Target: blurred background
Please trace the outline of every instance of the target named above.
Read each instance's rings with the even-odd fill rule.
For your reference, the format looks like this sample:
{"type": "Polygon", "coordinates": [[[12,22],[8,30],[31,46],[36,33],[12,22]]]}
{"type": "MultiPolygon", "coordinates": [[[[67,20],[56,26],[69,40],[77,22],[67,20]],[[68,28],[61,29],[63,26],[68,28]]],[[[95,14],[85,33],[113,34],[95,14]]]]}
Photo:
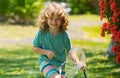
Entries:
{"type": "Polygon", "coordinates": [[[42,8],[48,3],[54,1],[60,3],[67,11],[70,15],[88,14],[92,13],[93,14],[99,14],[99,9],[97,4],[98,2],[98,0],[3,0],[5,1],[1,0],[0,1],[0,22],[7,22],[13,24],[34,24],[35,22],[35,18],[38,17],[39,14],[42,8]]]}
{"type": "MultiPolygon", "coordinates": [[[[73,47],[77,47],[83,49],[87,57],[87,70],[86,72],[88,76],[88,78],[119,78],[120,69],[119,65],[115,62],[115,57],[106,57],[105,53],[111,41],[110,36],[107,36],[103,38],[100,36],[101,28],[102,24],[107,20],[100,21],[99,9],[98,2],[100,0],[0,0],[0,78],[44,78],[40,72],[37,63],[38,58],[38,54],[37,54],[33,52],[32,41],[36,32],[38,29],[38,17],[42,9],[46,4],[54,1],[57,2],[64,7],[69,14],[70,24],[68,28],[68,32],[70,33],[71,40],[73,47]]],[[[74,78],[82,78],[82,74],[78,73],[74,74],[74,78]]],[[[73,72],[70,73],[74,73],[74,70],[73,72]]]]}

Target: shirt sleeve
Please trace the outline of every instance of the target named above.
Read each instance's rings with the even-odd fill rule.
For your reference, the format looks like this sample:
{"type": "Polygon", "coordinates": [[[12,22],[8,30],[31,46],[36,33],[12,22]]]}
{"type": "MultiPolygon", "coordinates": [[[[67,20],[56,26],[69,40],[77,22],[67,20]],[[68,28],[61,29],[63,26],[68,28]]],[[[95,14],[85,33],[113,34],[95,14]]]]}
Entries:
{"type": "Polygon", "coordinates": [[[65,40],[66,50],[68,53],[71,49],[71,41],[69,36],[67,32],[66,32],[65,36],[65,40]]]}
{"type": "Polygon", "coordinates": [[[32,43],[34,47],[42,47],[42,35],[41,30],[38,30],[34,38],[32,43]]]}

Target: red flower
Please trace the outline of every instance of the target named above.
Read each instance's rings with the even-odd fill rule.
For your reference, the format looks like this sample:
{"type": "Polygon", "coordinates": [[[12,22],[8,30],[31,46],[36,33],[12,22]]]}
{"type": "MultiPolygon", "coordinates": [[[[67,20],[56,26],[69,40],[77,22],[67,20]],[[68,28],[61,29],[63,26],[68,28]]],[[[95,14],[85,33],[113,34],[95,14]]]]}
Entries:
{"type": "Polygon", "coordinates": [[[102,27],[101,36],[104,37],[105,36],[105,32],[107,32],[109,35],[110,31],[109,33],[110,29],[109,26],[110,28],[110,22],[108,21],[104,23],[103,23],[102,27]]]}
{"type": "Polygon", "coordinates": [[[105,32],[103,31],[102,30],[100,35],[103,37],[105,37],[105,32]]]}
{"type": "Polygon", "coordinates": [[[106,17],[105,13],[106,7],[106,1],[104,0],[100,0],[99,3],[100,9],[100,13],[101,19],[100,17],[101,20],[106,17]]]}
{"type": "Polygon", "coordinates": [[[116,2],[111,0],[110,4],[111,10],[116,11],[117,2],[116,4],[116,2]]]}
{"type": "Polygon", "coordinates": [[[119,44],[120,42],[120,31],[116,31],[113,35],[112,38],[113,40],[118,42],[119,44]]]}
{"type": "Polygon", "coordinates": [[[119,21],[118,17],[120,14],[119,13],[115,11],[113,14],[112,19],[113,22],[118,22],[119,21]]]}
{"type": "Polygon", "coordinates": [[[113,53],[114,52],[116,51],[116,47],[114,45],[112,48],[113,53]]]}
{"type": "Polygon", "coordinates": [[[116,53],[116,55],[119,55],[120,51],[120,46],[116,46],[117,44],[113,46],[112,47],[112,51],[116,53]]]}
{"type": "Polygon", "coordinates": [[[120,53],[118,56],[117,54],[116,61],[116,62],[120,64],[120,53]]]}
{"type": "Polygon", "coordinates": [[[120,1],[120,0],[103,0],[99,0],[100,12],[100,16],[101,20],[106,17],[108,21],[103,24],[101,30],[102,28],[101,32],[101,36],[104,37],[105,36],[105,32],[107,32],[107,33],[112,35],[112,39],[114,43],[114,45],[112,47],[112,51],[116,53],[117,57],[116,55],[116,62],[120,64],[120,3],[119,5],[120,1]],[[109,3],[107,2],[109,1],[109,3]]]}
{"type": "Polygon", "coordinates": [[[113,24],[110,24],[109,27],[111,35],[112,34],[116,34],[117,30],[116,32],[117,29],[117,26],[113,24]]]}

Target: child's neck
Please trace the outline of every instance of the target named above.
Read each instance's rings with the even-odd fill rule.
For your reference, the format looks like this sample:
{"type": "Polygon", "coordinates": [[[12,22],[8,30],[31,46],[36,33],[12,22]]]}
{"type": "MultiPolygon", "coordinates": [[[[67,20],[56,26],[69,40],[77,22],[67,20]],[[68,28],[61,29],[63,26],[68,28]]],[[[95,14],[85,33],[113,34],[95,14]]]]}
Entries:
{"type": "Polygon", "coordinates": [[[50,29],[50,33],[54,36],[57,36],[59,32],[59,30],[54,29],[56,30],[52,29],[50,29]]]}

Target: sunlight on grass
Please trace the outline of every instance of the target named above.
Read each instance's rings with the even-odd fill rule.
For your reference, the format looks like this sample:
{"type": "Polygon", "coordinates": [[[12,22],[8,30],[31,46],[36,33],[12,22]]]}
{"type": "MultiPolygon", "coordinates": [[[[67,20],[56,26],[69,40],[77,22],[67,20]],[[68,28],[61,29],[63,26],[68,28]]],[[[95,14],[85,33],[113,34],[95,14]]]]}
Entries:
{"type": "Polygon", "coordinates": [[[0,67],[0,71],[1,69],[0,73],[0,75],[1,73],[0,78],[6,78],[10,76],[14,78],[19,78],[17,77],[21,78],[25,78],[24,77],[26,78],[31,77],[36,78],[40,77],[38,78],[43,78],[42,74],[41,76],[37,65],[38,56],[37,54],[33,52],[32,47],[31,45],[11,45],[9,46],[5,46],[0,48],[1,55],[0,56],[0,62],[1,60],[0,67]]]}
{"type": "Polygon", "coordinates": [[[29,26],[25,27],[27,26],[15,25],[16,26],[12,25],[4,24],[0,24],[0,33],[3,33],[1,34],[0,34],[0,38],[5,40],[10,39],[15,40],[19,40],[25,37],[28,38],[33,38],[33,35],[34,37],[36,30],[37,32],[38,27],[29,26]]]}
{"type": "MultiPolygon", "coordinates": [[[[101,26],[90,26],[92,27],[88,26],[84,26],[83,28],[82,26],[82,30],[88,33],[88,36],[91,37],[95,38],[100,37],[102,38],[100,35],[101,31],[101,26]]],[[[109,40],[110,38],[110,36],[106,35],[106,37],[104,37],[104,38],[109,40]]]]}
{"type": "Polygon", "coordinates": [[[101,30],[101,26],[90,26],[92,27],[88,26],[84,26],[82,29],[82,30],[87,32],[89,37],[99,37],[100,35],[101,30]]]}
{"type": "MultiPolygon", "coordinates": [[[[85,33],[86,38],[85,36],[86,39],[75,39],[71,40],[72,42],[73,47],[77,47],[82,49],[85,53],[87,58],[87,69],[86,71],[88,78],[119,78],[120,70],[120,66],[116,63],[115,58],[116,57],[111,57],[109,58],[105,56],[106,48],[108,47],[110,40],[110,36],[103,37],[105,38],[100,37],[100,31],[101,26],[97,26],[83,26],[83,28],[77,29],[76,30],[87,33],[86,35],[85,33]],[[106,39],[102,41],[101,41],[97,39],[106,39]]],[[[1,46],[0,47],[0,78],[10,78],[8,77],[15,78],[44,78],[42,74],[40,73],[37,62],[38,62],[38,53],[37,55],[34,51],[33,53],[33,48],[32,44],[11,44],[7,43],[7,45],[1,46]]],[[[38,26],[34,27],[35,26],[24,26],[16,25],[0,24],[0,40],[19,40],[27,37],[28,39],[33,37],[35,34],[38,28],[38,26]]],[[[75,16],[70,16],[70,19],[73,20],[78,20],[76,19],[83,20],[83,21],[87,18],[91,18],[87,20],[91,21],[93,20],[95,21],[99,20],[99,16],[97,15],[73,15],[75,16]]],[[[74,76],[74,78],[82,78],[80,77],[84,74],[80,71],[79,73],[74,76]]],[[[69,63],[69,65],[66,65],[67,69],[72,68],[69,63]]],[[[73,71],[70,74],[75,72],[73,71]]]]}
{"type": "MultiPolygon", "coordinates": [[[[19,78],[24,78],[22,77],[29,78],[27,77],[34,78],[44,78],[41,74],[38,68],[37,63],[38,58],[38,54],[34,53],[32,49],[32,46],[30,45],[9,45],[11,46],[6,46],[5,48],[5,46],[0,48],[1,53],[0,58],[1,63],[0,64],[0,71],[1,69],[0,74],[1,74],[0,77],[2,78],[6,78],[10,76],[12,77],[19,78]]],[[[86,72],[88,77],[90,78],[92,77],[97,78],[101,77],[102,78],[112,77],[114,78],[119,77],[119,72],[120,68],[118,64],[117,65],[114,59],[114,57],[108,58],[104,56],[104,51],[106,50],[102,47],[100,48],[94,45],[97,45],[97,43],[90,43],[92,44],[91,48],[83,48],[81,47],[85,53],[87,57],[87,70],[86,72]]],[[[82,71],[79,71],[79,73],[76,72],[76,76],[75,74],[74,78],[81,78],[81,75],[83,78],[83,75],[82,71]]],[[[68,70],[73,67],[70,67],[67,63],[66,67],[67,65],[68,70]]],[[[77,43],[80,45],[81,45],[81,43],[77,43]]],[[[74,73],[74,71],[70,72],[73,73],[74,73]]],[[[88,44],[85,45],[88,46],[88,44]]],[[[74,45],[76,45],[75,43],[74,45]]]]}
{"type": "MultiPolygon", "coordinates": [[[[86,44],[88,44],[92,42],[98,42],[100,44],[104,44],[108,46],[108,44],[109,44],[111,40],[111,36],[109,35],[105,35],[107,36],[103,37],[100,35],[101,31],[101,26],[83,26],[80,30],[83,32],[85,32],[86,40],[87,38],[89,39],[85,41],[85,40],[82,40],[78,42],[83,42],[81,43],[86,42],[86,44]]],[[[92,45],[91,43],[90,45],[92,45]]],[[[74,42],[75,42],[75,41],[74,40],[74,42]]]]}
{"type": "Polygon", "coordinates": [[[107,47],[109,44],[109,42],[104,43],[100,42],[95,42],[83,40],[72,40],[73,45],[76,45],[83,46],[91,48],[95,47],[96,49],[96,47],[99,48],[107,48],[107,47]]]}
{"type": "Polygon", "coordinates": [[[99,15],[89,14],[84,14],[80,15],[70,15],[70,20],[79,20],[77,19],[81,20],[80,19],[87,21],[100,21],[100,16],[99,15]]]}

